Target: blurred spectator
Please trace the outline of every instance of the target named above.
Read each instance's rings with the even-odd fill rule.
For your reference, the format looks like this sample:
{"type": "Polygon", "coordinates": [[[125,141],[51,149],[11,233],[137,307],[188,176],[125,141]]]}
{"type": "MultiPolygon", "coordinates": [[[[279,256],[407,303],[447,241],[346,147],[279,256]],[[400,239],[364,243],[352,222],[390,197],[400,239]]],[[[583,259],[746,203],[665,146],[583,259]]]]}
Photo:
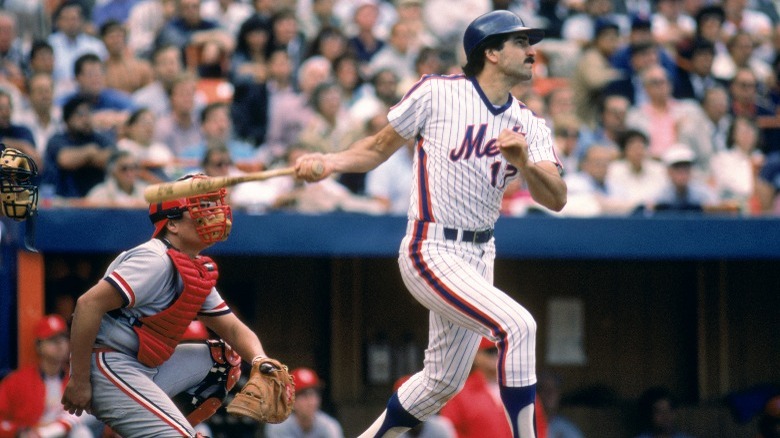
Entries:
{"type": "Polygon", "coordinates": [[[654,65],[645,69],[641,75],[642,85],[648,97],[647,103],[637,105],[628,112],[626,120],[627,126],[641,130],[648,135],[650,142],[648,151],[651,157],[658,159],[669,146],[680,141],[679,132],[694,128],[685,125],[694,121],[694,115],[700,111],[697,103],[690,101],[680,101],[671,96],[671,84],[665,70],[659,65],[654,65]]]}
{"type": "Polygon", "coordinates": [[[12,115],[14,104],[11,95],[4,90],[0,88],[0,142],[4,143],[7,147],[15,148],[28,155],[37,163],[41,163],[42,157],[36,148],[34,135],[29,128],[23,125],[12,123],[12,115]]]}
{"type": "Polygon", "coordinates": [[[90,53],[97,55],[99,59],[105,59],[107,55],[106,48],[100,40],[86,33],[86,20],[84,6],[77,0],[65,0],[58,8],[54,16],[55,26],[57,31],[48,36],[48,42],[53,47],[54,61],[54,68],[53,77],[56,82],[63,81],[67,83],[72,83],[75,77],[74,70],[75,61],[83,55],[90,53]]]}
{"type": "Polygon", "coordinates": [[[153,52],[158,50],[163,46],[155,46],[154,42],[158,34],[162,28],[176,13],[176,0],[140,0],[131,8],[129,17],[125,23],[128,34],[128,47],[137,57],[150,58],[153,52]]]}
{"type": "Polygon", "coordinates": [[[265,437],[270,438],[282,438],[312,436],[323,438],[343,438],[344,434],[341,426],[335,418],[321,410],[321,396],[322,384],[319,377],[314,370],[301,367],[290,371],[295,381],[295,399],[293,412],[288,419],[279,424],[266,424],[265,429],[265,437]]]}
{"type": "Polygon", "coordinates": [[[713,62],[712,71],[713,75],[725,81],[730,81],[735,78],[738,69],[748,69],[752,70],[762,89],[766,88],[773,76],[772,68],[768,62],[763,60],[754,54],[754,43],[753,36],[745,31],[738,31],[728,39],[726,44],[727,52],[718,53],[715,57],[713,62]]]}
{"type": "Polygon", "coordinates": [[[597,107],[598,113],[596,120],[596,127],[591,129],[586,127],[581,129],[580,136],[577,147],[580,158],[592,144],[610,145],[617,149],[619,136],[626,128],[626,119],[628,110],[630,106],[629,100],[625,97],[620,95],[606,95],[599,103],[597,107]]]}
{"type": "Polygon", "coordinates": [[[759,432],[756,438],[780,438],[780,396],[776,396],[768,400],[758,420],[758,426],[759,432]]]}
{"type": "MultiPolygon", "coordinates": [[[[293,66],[293,72],[299,72],[304,58],[306,47],[306,40],[303,34],[299,31],[298,22],[295,13],[292,9],[282,8],[274,13],[271,18],[271,29],[272,31],[270,45],[271,51],[281,49],[286,51],[293,66]]],[[[299,77],[295,76],[296,84],[299,77]]]]}
{"type": "Polygon", "coordinates": [[[423,14],[424,0],[395,0],[395,4],[398,16],[397,22],[405,23],[411,34],[411,40],[410,45],[413,50],[418,52],[425,47],[433,47],[438,46],[439,42],[438,40],[429,29],[423,14]]]}
{"type": "Polygon", "coordinates": [[[729,149],[717,152],[711,159],[711,175],[714,187],[721,200],[730,200],[736,202],[743,213],[750,213],[750,201],[755,192],[755,179],[763,164],[764,158],[759,146],[760,137],[758,128],[753,120],[743,117],[736,117],[732,123],[727,138],[729,149]]]}
{"type": "MultiPolygon", "coordinates": [[[[331,26],[324,26],[319,31],[309,45],[307,52],[306,58],[314,56],[321,56],[327,59],[333,64],[335,60],[347,53],[348,45],[348,39],[340,28],[331,26]]],[[[316,1],[321,2],[324,0],[317,0],[316,1]]]]}
{"type": "Polygon", "coordinates": [[[774,152],[767,155],[764,164],[759,173],[756,183],[756,191],[760,204],[761,210],[765,213],[780,215],[780,203],[776,194],[780,191],[780,152],[774,152]]]}
{"type": "Polygon", "coordinates": [[[702,110],[691,123],[688,130],[680,132],[681,140],[692,148],[696,154],[699,167],[704,170],[709,168],[709,161],[713,153],[727,149],[727,134],[733,118],[730,113],[729,95],[724,87],[714,87],[705,91],[701,105],[702,110]]]}
{"type": "Polygon", "coordinates": [[[319,84],[312,93],[310,104],[313,110],[313,115],[303,127],[298,140],[299,146],[311,151],[316,151],[324,153],[336,152],[341,150],[353,142],[357,136],[353,135],[356,125],[343,105],[340,87],[334,82],[329,81],[319,84]]]}
{"type": "Polygon", "coordinates": [[[350,113],[354,120],[368,120],[377,114],[382,113],[397,103],[401,96],[398,94],[399,78],[391,69],[383,69],[373,75],[370,82],[370,86],[361,98],[352,105],[350,109],[350,113]]]}
{"type": "Polygon", "coordinates": [[[342,25],[340,18],[335,12],[334,8],[336,0],[298,0],[294,2],[296,8],[295,12],[300,24],[300,30],[309,42],[314,41],[323,29],[328,28],[336,28],[342,25]]]}
{"type": "Polygon", "coordinates": [[[239,31],[239,27],[249,18],[253,15],[254,11],[252,6],[247,2],[239,0],[204,0],[201,6],[201,14],[204,19],[210,20],[218,23],[220,27],[226,30],[229,35],[236,36],[239,31]]]}
{"type": "Polygon", "coordinates": [[[683,212],[688,211],[699,212],[712,207],[718,203],[717,195],[705,184],[694,177],[693,166],[695,159],[695,154],[684,144],[674,144],[664,152],[662,160],[667,169],[669,180],[665,188],[654,201],[652,208],[657,212],[667,211],[676,212],[683,212]]]}
{"type": "Polygon", "coordinates": [[[604,94],[610,95],[615,94],[622,96],[629,100],[632,106],[640,106],[648,101],[648,97],[642,83],[642,72],[651,66],[657,65],[658,59],[657,51],[654,45],[650,43],[638,43],[630,45],[630,71],[624,71],[623,75],[607,84],[604,90],[604,94]]]}
{"type": "Polygon", "coordinates": [[[562,114],[553,119],[553,126],[554,146],[556,154],[562,165],[564,174],[573,173],[577,171],[579,167],[580,152],[577,150],[581,123],[577,117],[572,114],[562,114]]]}
{"type": "Polygon", "coordinates": [[[537,374],[537,392],[547,418],[547,434],[549,438],[585,438],[579,427],[570,420],[559,413],[561,398],[561,378],[553,373],[542,371],[537,374]]]}
{"type": "Polygon", "coordinates": [[[695,38],[707,40],[711,42],[715,47],[716,53],[721,53],[726,51],[725,45],[721,37],[721,31],[725,18],[725,13],[722,7],[718,4],[711,4],[709,5],[703,5],[698,11],[695,16],[696,26],[695,38]]]}
{"type": "MultiPolygon", "coordinates": [[[[167,21],[158,34],[154,44],[156,48],[166,45],[174,45],[184,50],[189,46],[197,47],[210,42],[215,43],[229,53],[233,51],[235,43],[234,36],[221,28],[217,22],[202,18],[201,13],[201,0],[176,0],[176,13],[167,21]]],[[[188,58],[187,63],[191,62],[188,58]]]]}
{"type": "MultiPolygon", "coordinates": [[[[366,195],[378,200],[384,204],[386,214],[405,216],[408,211],[412,186],[414,142],[408,142],[405,146],[396,151],[390,158],[375,169],[367,173],[365,179],[365,191],[366,195]]],[[[369,127],[367,134],[376,133],[388,123],[385,114],[377,115],[368,122],[369,127]]]]}
{"type": "Polygon", "coordinates": [[[185,72],[179,74],[173,82],[169,93],[170,111],[158,118],[156,123],[154,140],[168,145],[177,158],[189,146],[202,142],[202,137],[199,125],[196,104],[196,76],[185,72]]]}
{"type": "Polygon", "coordinates": [[[148,202],[144,200],[143,191],[147,184],[139,178],[140,167],[136,158],[129,152],[125,150],[115,150],[107,162],[105,180],[92,188],[86,195],[86,205],[115,208],[143,208],[148,207],[148,202]]]}
{"type": "Polygon", "coordinates": [[[265,83],[267,76],[267,67],[266,63],[269,55],[269,45],[271,33],[270,21],[256,14],[251,16],[241,24],[236,40],[236,48],[232,55],[230,77],[234,85],[239,86],[245,84],[256,84],[265,83]]]}
{"type": "Polygon", "coordinates": [[[11,14],[15,17],[16,29],[24,47],[28,48],[30,42],[41,39],[45,39],[51,32],[51,12],[54,5],[42,0],[7,0],[3,2],[3,10],[11,14]]]}
{"type": "Polygon", "coordinates": [[[655,2],[656,10],[651,19],[652,23],[652,33],[655,41],[671,53],[675,52],[678,45],[683,42],[692,38],[695,32],[696,23],[694,19],[685,13],[683,6],[683,0],[659,0],[655,2]]]}
{"type": "Polygon", "coordinates": [[[356,29],[354,35],[349,38],[348,44],[350,51],[354,53],[362,66],[368,65],[375,54],[384,47],[385,41],[380,38],[376,32],[376,27],[379,15],[379,6],[377,0],[360,0],[356,5],[354,11],[353,19],[356,29]]]}
{"type": "MultiPolygon", "coordinates": [[[[765,14],[757,9],[754,5],[761,3],[755,2],[750,6],[746,0],[723,0],[721,3],[724,13],[724,20],[722,28],[723,34],[727,40],[731,40],[733,36],[739,33],[744,33],[751,37],[751,51],[755,48],[760,52],[758,57],[766,62],[770,62],[769,53],[772,50],[770,42],[773,31],[773,25],[771,19],[765,14]]],[[[774,11],[775,16],[778,13],[774,11]]]]}
{"type": "Polygon", "coordinates": [[[63,105],[63,118],[65,125],[64,132],[56,134],[51,138],[46,148],[44,182],[53,186],[56,195],[67,198],[80,198],[85,196],[90,189],[104,180],[106,164],[115,147],[110,140],[94,131],[91,120],[91,103],[86,97],[76,96],[63,105]]]}
{"type": "Polygon", "coordinates": [[[101,427],[95,418],[86,413],[81,416],[72,415],[65,411],[60,401],[68,377],[69,343],[67,323],[63,317],[54,314],[44,316],[35,324],[34,333],[36,341],[37,363],[19,369],[6,376],[0,383],[0,438],[52,437],[89,438],[94,436],[89,426],[101,427]]]}
{"type": "Polygon", "coordinates": [[[349,110],[353,104],[365,94],[369,86],[364,84],[364,81],[360,71],[360,67],[358,59],[350,54],[346,54],[334,60],[333,64],[334,78],[340,88],[342,95],[342,101],[346,109],[349,110]]]}
{"type": "Polygon", "coordinates": [[[23,69],[25,58],[22,46],[22,41],[17,34],[16,17],[12,14],[0,9],[0,77],[16,86],[21,91],[24,87],[24,76],[23,69]]]}
{"type": "Polygon", "coordinates": [[[559,116],[565,114],[575,114],[574,91],[567,85],[562,85],[553,88],[544,95],[546,111],[543,113],[549,127],[554,128],[554,120],[559,116]]]}
{"type": "Polygon", "coordinates": [[[300,83],[299,82],[300,92],[287,92],[274,94],[271,102],[266,141],[260,148],[260,158],[267,168],[280,160],[284,160],[290,147],[297,144],[302,131],[314,116],[312,96],[315,89],[322,83],[333,80],[331,63],[320,55],[308,59],[302,64],[299,71],[300,83]]]}
{"type": "Polygon", "coordinates": [[[712,70],[713,62],[715,54],[715,46],[711,41],[703,39],[695,41],[691,47],[680,53],[680,64],[678,65],[673,88],[673,97],[680,99],[694,99],[700,102],[703,101],[706,91],[715,87],[726,87],[726,82],[713,75],[712,70]]]}
{"type": "Polygon", "coordinates": [[[105,64],[106,82],[107,87],[131,94],[152,82],[154,78],[152,67],[148,61],[136,57],[128,50],[126,42],[127,38],[127,33],[124,26],[119,21],[108,20],[100,28],[100,35],[108,54],[105,64]]]}
{"type": "Polygon", "coordinates": [[[636,438],[692,438],[692,436],[679,431],[676,421],[676,403],[671,394],[667,389],[660,387],[653,387],[644,391],[640,396],[638,400],[638,412],[643,432],[636,436],[636,438]]]}
{"type": "Polygon", "coordinates": [[[74,71],[78,89],[72,94],[62,99],[61,104],[77,95],[91,101],[92,123],[95,130],[114,139],[134,108],[134,104],[129,94],[106,86],[106,75],[105,66],[97,55],[89,53],[79,57],[74,64],[74,71]]]}
{"type": "MultiPolygon", "coordinates": [[[[47,73],[34,73],[27,82],[28,96],[28,108],[20,113],[18,121],[23,125],[28,127],[32,132],[36,149],[40,157],[44,157],[46,147],[50,138],[62,129],[62,115],[61,108],[53,105],[54,87],[51,75],[47,73]]],[[[43,165],[42,161],[38,161],[39,171],[43,165]]]]}
{"type": "MultiPolygon", "coordinates": [[[[233,208],[243,209],[255,213],[261,213],[269,210],[280,195],[291,190],[293,183],[292,178],[274,178],[264,181],[250,181],[228,188],[228,193],[230,204],[233,208]]],[[[228,151],[224,146],[216,146],[206,150],[200,164],[205,174],[209,176],[227,176],[242,175],[242,171],[235,167],[228,151]]]]}
{"type": "Polygon", "coordinates": [[[188,162],[197,163],[205,154],[207,150],[216,147],[224,147],[229,151],[232,161],[245,170],[256,170],[254,160],[255,150],[253,146],[233,137],[232,124],[228,105],[223,103],[213,103],[208,105],[201,111],[200,120],[200,128],[202,136],[202,141],[188,146],[178,154],[178,158],[188,162]]]}
{"type": "Polygon", "coordinates": [[[614,13],[614,6],[612,0],[585,0],[584,11],[571,15],[564,20],[561,32],[562,38],[566,40],[577,44],[583,47],[591,41],[595,40],[595,24],[598,19],[606,19],[618,25],[620,29],[621,36],[628,34],[630,27],[630,20],[623,14],[614,13]]]}
{"type": "MultiPolygon", "coordinates": [[[[458,438],[508,438],[513,436],[506,418],[506,414],[499,393],[497,374],[498,358],[498,350],[494,342],[486,338],[482,338],[473,360],[471,372],[466,380],[463,388],[442,408],[440,415],[450,421],[454,427],[458,438]]],[[[547,437],[547,424],[543,408],[538,398],[534,408],[536,429],[539,437],[547,437]]]]}
{"type": "Polygon", "coordinates": [[[605,180],[608,191],[615,197],[626,201],[628,209],[633,209],[637,207],[650,204],[657,198],[665,187],[667,182],[667,173],[664,165],[649,157],[648,148],[649,141],[647,136],[641,131],[630,129],[621,134],[618,144],[621,152],[621,158],[610,163],[605,180]]]}
{"type": "Polygon", "coordinates": [[[627,200],[613,196],[606,184],[606,177],[609,166],[617,157],[617,152],[614,147],[596,144],[588,148],[580,163],[579,171],[565,174],[564,179],[568,188],[568,200],[566,205],[560,213],[564,216],[587,217],[612,214],[626,214],[630,208],[627,200]]]}
{"type": "Polygon", "coordinates": [[[418,53],[418,49],[412,46],[412,40],[413,36],[412,29],[406,24],[402,22],[398,22],[391,28],[391,33],[386,45],[373,56],[368,66],[368,74],[373,75],[377,74],[380,70],[391,70],[401,82],[415,79],[414,63],[418,53]]]}
{"type": "Polygon", "coordinates": [[[617,24],[603,19],[598,19],[595,26],[595,36],[592,43],[588,44],[576,63],[575,70],[571,79],[571,86],[574,93],[576,112],[580,120],[592,127],[595,123],[596,114],[593,110],[597,105],[608,83],[619,78],[621,73],[611,65],[609,59],[618,47],[619,41],[619,28],[617,24]]]}
{"type": "Polygon", "coordinates": [[[756,120],[761,132],[761,138],[765,153],[769,153],[780,149],[780,128],[776,121],[775,110],[769,101],[758,93],[758,79],[751,68],[739,68],[736,73],[729,87],[731,102],[730,112],[732,116],[744,116],[756,120]]]}
{"type": "Polygon", "coordinates": [[[154,75],[154,80],[142,88],[133,93],[132,98],[136,106],[149,108],[159,117],[170,111],[170,93],[177,78],[183,71],[182,57],[180,48],[172,45],[166,45],[156,49],[151,56],[154,75]]]}
{"type": "Polygon", "coordinates": [[[117,148],[130,153],[138,162],[140,166],[138,177],[149,183],[156,183],[171,180],[174,169],[175,156],[169,147],[161,142],[154,141],[155,117],[154,113],[145,107],[133,112],[128,119],[123,130],[123,135],[117,143],[117,148]]]}
{"type": "Polygon", "coordinates": [[[460,50],[464,30],[473,19],[492,10],[492,6],[490,0],[460,0],[455,8],[450,0],[425,0],[423,14],[429,30],[438,40],[443,50],[460,50]]]}
{"type": "Polygon", "coordinates": [[[627,41],[620,46],[614,53],[611,58],[612,65],[623,72],[625,77],[630,77],[636,75],[638,71],[648,64],[659,63],[667,70],[670,78],[674,79],[676,73],[677,63],[673,54],[666,48],[658,44],[653,33],[652,21],[645,15],[634,15],[631,20],[631,29],[628,35],[627,41]],[[637,66],[632,59],[634,51],[638,48],[643,48],[650,45],[651,57],[637,66]]]}

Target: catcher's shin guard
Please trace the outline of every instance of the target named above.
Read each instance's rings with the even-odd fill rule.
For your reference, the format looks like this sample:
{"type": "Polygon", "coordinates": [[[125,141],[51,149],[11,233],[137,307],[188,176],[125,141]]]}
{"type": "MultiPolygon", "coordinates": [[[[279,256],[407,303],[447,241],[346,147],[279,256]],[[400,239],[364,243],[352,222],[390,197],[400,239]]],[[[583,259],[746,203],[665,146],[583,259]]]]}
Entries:
{"type": "Polygon", "coordinates": [[[229,391],[233,388],[240,378],[241,372],[240,368],[241,358],[228,344],[221,340],[207,340],[213,361],[213,365],[208,374],[200,383],[173,397],[175,402],[192,426],[196,425],[210,418],[221,406],[229,391]]]}

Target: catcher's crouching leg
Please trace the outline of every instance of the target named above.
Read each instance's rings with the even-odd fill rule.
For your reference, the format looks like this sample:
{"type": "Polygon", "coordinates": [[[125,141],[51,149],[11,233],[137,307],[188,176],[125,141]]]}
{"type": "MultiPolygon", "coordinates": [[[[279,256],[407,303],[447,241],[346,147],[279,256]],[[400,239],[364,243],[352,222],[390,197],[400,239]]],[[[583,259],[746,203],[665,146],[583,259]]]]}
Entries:
{"type": "Polygon", "coordinates": [[[210,418],[219,408],[223,403],[229,391],[233,388],[240,378],[241,372],[240,368],[241,358],[228,344],[221,340],[207,340],[213,361],[213,365],[208,374],[200,383],[174,396],[173,400],[193,427],[194,426],[210,418]]]}

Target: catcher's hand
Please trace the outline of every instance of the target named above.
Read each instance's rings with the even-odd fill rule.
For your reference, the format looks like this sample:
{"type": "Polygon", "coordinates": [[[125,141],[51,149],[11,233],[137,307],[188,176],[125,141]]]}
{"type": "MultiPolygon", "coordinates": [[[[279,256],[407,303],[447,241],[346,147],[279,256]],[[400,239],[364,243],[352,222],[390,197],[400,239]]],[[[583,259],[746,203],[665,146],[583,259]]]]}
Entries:
{"type": "Polygon", "coordinates": [[[245,416],[264,423],[280,423],[287,419],[291,413],[295,397],[295,387],[293,379],[289,373],[287,366],[274,359],[266,358],[254,360],[248,381],[242,389],[227,406],[227,412],[233,415],[245,416]]]}

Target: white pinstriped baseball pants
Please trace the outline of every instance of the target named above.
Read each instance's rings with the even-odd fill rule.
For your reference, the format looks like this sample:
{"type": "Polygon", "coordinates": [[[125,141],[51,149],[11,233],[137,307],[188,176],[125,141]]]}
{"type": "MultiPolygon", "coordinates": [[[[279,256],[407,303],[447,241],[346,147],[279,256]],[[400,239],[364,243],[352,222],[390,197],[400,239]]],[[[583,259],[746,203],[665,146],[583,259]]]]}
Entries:
{"type": "Polygon", "coordinates": [[[495,247],[493,240],[483,244],[460,242],[444,239],[443,227],[435,223],[410,221],[399,251],[399,264],[404,283],[415,298],[430,311],[429,322],[429,342],[424,361],[424,369],[413,376],[398,391],[400,403],[409,413],[422,420],[439,411],[443,405],[461,389],[468,375],[482,335],[495,341],[499,349],[499,383],[504,386],[516,387],[533,385],[536,381],[535,362],[536,324],[531,314],[507,294],[493,286],[495,247]]]}

